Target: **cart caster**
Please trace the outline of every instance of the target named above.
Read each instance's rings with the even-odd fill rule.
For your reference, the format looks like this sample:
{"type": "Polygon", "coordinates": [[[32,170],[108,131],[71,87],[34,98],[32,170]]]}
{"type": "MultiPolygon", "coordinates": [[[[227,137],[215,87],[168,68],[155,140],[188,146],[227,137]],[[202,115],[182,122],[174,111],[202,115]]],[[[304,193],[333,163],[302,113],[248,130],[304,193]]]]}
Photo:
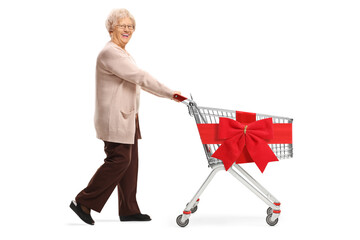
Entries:
{"type": "Polygon", "coordinates": [[[277,224],[279,219],[277,218],[273,221],[271,220],[272,216],[272,214],[271,214],[267,216],[266,219],[267,224],[271,226],[275,226],[277,224]]]}
{"type": "Polygon", "coordinates": [[[198,207],[199,206],[196,206],[190,209],[192,210],[189,210],[193,213],[195,213],[197,211],[198,207]]]}
{"type": "Polygon", "coordinates": [[[182,214],[180,215],[176,218],[176,223],[181,227],[186,227],[188,225],[189,221],[189,219],[186,219],[185,222],[183,222],[181,221],[182,217],[182,214]]]}
{"type": "Polygon", "coordinates": [[[273,212],[273,210],[270,206],[267,210],[267,215],[271,215],[273,212]]]}
{"type": "MultiPolygon", "coordinates": [[[[195,213],[197,211],[198,207],[198,205],[197,205],[199,201],[199,200],[198,198],[197,202],[196,202],[194,207],[190,209],[191,213],[195,213]]],[[[190,205],[189,204],[188,202],[186,206],[190,205]]]]}

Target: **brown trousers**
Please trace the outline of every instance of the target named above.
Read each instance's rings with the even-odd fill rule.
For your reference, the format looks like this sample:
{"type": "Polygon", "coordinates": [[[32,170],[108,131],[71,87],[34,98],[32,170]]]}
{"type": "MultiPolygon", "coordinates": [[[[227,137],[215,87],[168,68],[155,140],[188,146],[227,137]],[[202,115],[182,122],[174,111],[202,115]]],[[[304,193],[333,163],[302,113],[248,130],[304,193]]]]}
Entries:
{"type": "Polygon", "coordinates": [[[95,211],[100,212],[117,185],[118,193],[119,216],[126,216],[140,213],[136,198],[138,169],[138,147],[137,140],[142,138],[141,137],[138,120],[136,117],[136,131],[134,144],[128,144],[116,143],[104,141],[104,150],[107,156],[104,161],[104,163],[96,172],[85,189],[84,189],[76,196],[75,200],[82,205],[95,211]]]}

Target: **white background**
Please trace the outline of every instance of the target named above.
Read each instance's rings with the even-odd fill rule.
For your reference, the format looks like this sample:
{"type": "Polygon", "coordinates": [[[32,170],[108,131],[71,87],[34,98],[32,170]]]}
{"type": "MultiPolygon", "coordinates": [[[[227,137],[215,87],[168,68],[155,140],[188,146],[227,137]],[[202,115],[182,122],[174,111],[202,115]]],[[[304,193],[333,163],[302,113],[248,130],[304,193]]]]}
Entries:
{"type": "Polygon", "coordinates": [[[360,55],[360,5],[358,1],[323,1],[317,0],[285,1],[144,1],[2,1],[0,5],[0,110],[1,114],[0,141],[0,230],[1,239],[35,238],[40,239],[117,239],[155,237],[166,237],[170,239],[220,238],[273,239],[292,239],[336,237],[358,238],[359,214],[359,129],[358,90],[360,55]],[[192,94],[199,105],[293,117],[294,158],[270,164],[262,175],[253,163],[242,166],[282,202],[282,212],[277,226],[269,227],[265,221],[267,206],[226,172],[219,173],[200,198],[199,211],[190,218],[190,224],[185,228],[177,227],[175,220],[209,173],[194,120],[188,114],[185,105],[143,93],[141,98],[140,117],[143,138],[140,142],[140,163],[138,189],[138,200],[142,212],[150,214],[153,220],[145,223],[121,223],[118,217],[116,190],[100,214],[94,212],[95,227],[83,224],[68,206],[77,193],[84,188],[105,157],[102,141],[96,139],[93,125],[95,61],[98,53],[109,39],[104,23],[110,9],[125,7],[135,16],[138,25],[127,48],[140,66],[172,89],[181,91],[186,96],[192,94]]]}

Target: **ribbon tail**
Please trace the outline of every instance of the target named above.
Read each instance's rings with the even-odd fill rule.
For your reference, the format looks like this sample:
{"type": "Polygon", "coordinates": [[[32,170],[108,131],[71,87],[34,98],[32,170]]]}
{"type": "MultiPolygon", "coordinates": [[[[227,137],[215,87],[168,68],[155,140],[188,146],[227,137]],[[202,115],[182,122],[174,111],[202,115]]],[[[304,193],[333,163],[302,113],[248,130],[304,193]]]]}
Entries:
{"type": "Polygon", "coordinates": [[[274,161],[278,161],[278,159],[269,146],[265,141],[261,139],[253,136],[251,141],[247,141],[246,146],[249,153],[251,157],[262,173],[263,173],[268,163],[274,161]]]}
{"type": "Polygon", "coordinates": [[[222,144],[212,155],[212,157],[222,160],[223,163],[226,171],[227,171],[240,156],[245,144],[244,143],[243,139],[238,139],[242,137],[240,135],[236,137],[231,138],[233,139],[229,139],[222,144]]]}

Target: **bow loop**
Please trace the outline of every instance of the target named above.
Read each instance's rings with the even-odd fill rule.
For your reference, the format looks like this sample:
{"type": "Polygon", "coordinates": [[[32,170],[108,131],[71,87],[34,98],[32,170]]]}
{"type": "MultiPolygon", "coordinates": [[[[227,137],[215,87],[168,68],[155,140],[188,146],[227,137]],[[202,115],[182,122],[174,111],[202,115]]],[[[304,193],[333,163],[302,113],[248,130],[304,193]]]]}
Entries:
{"type": "Polygon", "coordinates": [[[273,137],[273,129],[272,118],[268,118],[260,120],[251,123],[248,125],[248,129],[247,129],[249,132],[250,133],[261,138],[265,140],[271,140],[273,137]]]}
{"type": "Polygon", "coordinates": [[[228,139],[234,136],[239,134],[239,133],[244,131],[245,125],[241,123],[228,118],[220,118],[219,121],[219,128],[218,137],[221,139],[228,139]]]}

